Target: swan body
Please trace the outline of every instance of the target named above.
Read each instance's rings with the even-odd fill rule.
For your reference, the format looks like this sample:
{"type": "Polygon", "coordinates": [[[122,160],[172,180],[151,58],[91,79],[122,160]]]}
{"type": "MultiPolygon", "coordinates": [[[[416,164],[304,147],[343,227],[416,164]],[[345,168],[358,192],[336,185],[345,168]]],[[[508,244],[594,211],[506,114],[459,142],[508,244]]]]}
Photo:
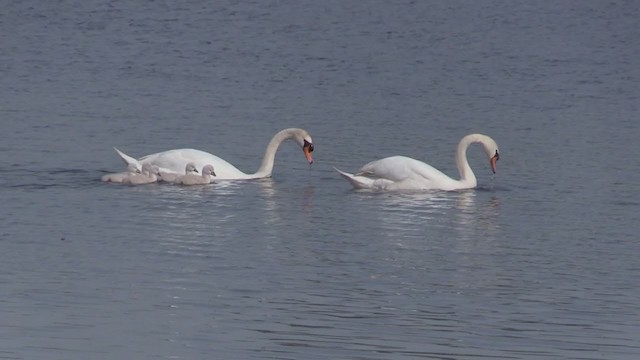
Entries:
{"type": "Polygon", "coordinates": [[[181,174],[187,163],[192,162],[199,168],[209,164],[214,166],[217,175],[216,179],[224,180],[243,179],[253,179],[271,177],[277,149],[282,142],[288,139],[293,139],[303,150],[305,156],[310,165],[313,163],[311,153],[314,149],[311,137],[306,130],[297,128],[289,128],[276,133],[268,144],[260,167],[255,173],[251,174],[244,173],[228,162],[215,155],[200,150],[192,149],[177,149],[165,151],[144,156],[139,159],[134,158],[125,154],[116,148],[114,149],[127,165],[132,163],[138,166],[147,163],[157,165],[161,172],[181,174]]]}
{"type": "Polygon", "coordinates": [[[496,142],[488,136],[481,134],[471,134],[462,138],[458,145],[456,153],[456,162],[460,175],[460,180],[453,179],[426,163],[404,156],[393,156],[370,162],[362,167],[357,173],[353,174],[336,169],[355,189],[392,190],[443,190],[447,191],[476,188],[477,180],[468,162],[466,154],[467,148],[474,143],[480,143],[489,159],[492,171],[496,172],[496,163],[499,158],[499,151],[496,142]]]}
{"type": "Polygon", "coordinates": [[[140,173],[140,172],[135,164],[129,164],[127,167],[127,171],[118,173],[107,174],[101,177],[101,180],[104,182],[122,183],[127,179],[132,176],[140,173]]]}
{"type": "Polygon", "coordinates": [[[122,182],[125,183],[135,185],[139,185],[153,183],[158,181],[158,175],[159,171],[158,167],[150,164],[143,164],[142,167],[141,173],[137,173],[130,176],[122,182]]]}
{"type": "MultiPolygon", "coordinates": [[[[197,175],[197,169],[179,177],[174,181],[175,184],[184,185],[202,185],[211,183],[212,176],[216,176],[213,165],[205,165],[202,169],[202,175],[197,175]]],[[[194,165],[190,162],[187,166],[188,169],[190,165],[194,165]]]]}

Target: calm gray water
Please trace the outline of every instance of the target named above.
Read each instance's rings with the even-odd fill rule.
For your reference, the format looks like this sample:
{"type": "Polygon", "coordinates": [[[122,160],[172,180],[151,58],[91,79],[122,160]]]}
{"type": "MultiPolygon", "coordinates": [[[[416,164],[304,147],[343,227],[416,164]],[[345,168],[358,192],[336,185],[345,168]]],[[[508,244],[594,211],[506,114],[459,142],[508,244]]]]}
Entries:
{"type": "Polygon", "coordinates": [[[640,101],[640,3],[632,1],[200,1],[6,1],[0,14],[0,115],[2,127],[0,169],[0,359],[636,359],[640,358],[640,183],[639,111],[640,101]],[[248,172],[256,171],[269,138],[281,128],[304,127],[314,136],[316,164],[309,168],[298,146],[287,142],[279,149],[273,179],[187,188],[161,184],[133,187],[101,183],[100,175],[124,169],[111,146],[136,156],[173,148],[193,147],[215,153],[248,172]],[[331,169],[335,166],[352,172],[368,161],[391,155],[413,156],[457,177],[453,154],[459,138],[473,131],[491,135],[501,147],[498,172],[494,177],[480,148],[470,148],[469,157],[479,181],[478,190],[448,193],[376,193],[355,191],[331,169]]]}

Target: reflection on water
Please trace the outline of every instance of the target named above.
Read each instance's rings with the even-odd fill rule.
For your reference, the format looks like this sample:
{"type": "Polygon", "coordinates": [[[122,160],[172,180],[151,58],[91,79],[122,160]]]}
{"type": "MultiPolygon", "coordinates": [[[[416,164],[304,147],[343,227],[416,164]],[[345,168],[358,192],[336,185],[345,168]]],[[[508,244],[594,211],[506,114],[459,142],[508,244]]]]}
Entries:
{"type": "Polygon", "coordinates": [[[396,193],[371,196],[371,200],[376,202],[377,208],[375,215],[384,238],[398,250],[386,259],[395,267],[405,268],[417,265],[432,276],[449,291],[453,289],[460,292],[483,289],[495,285],[496,279],[491,276],[487,277],[487,272],[502,261],[499,249],[501,245],[497,240],[500,236],[500,201],[497,194],[487,191],[472,190],[457,192],[396,193]],[[450,270],[445,278],[437,279],[442,270],[431,269],[436,263],[439,268],[450,270]],[[416,254],[423,254],[423,259],[415,259],[416,254]]]}
{"type": "Polygon", "coordinates": [[[490,237],[495,236],[498,229],[499,199],[494,195],[490,197],[486,196],[486,192],[470,191],[460,192],[437,192],[380,194],[381,199],[380,206],[379,220],[393,238],[398,239],[419,235],[425,227],[434,228],[445,228],[453,231],[456,235],[457,240],[466,240],[475,236],[490,237]]]}
{"type": "Polygon", "coordinates": [[[494,194],[488,199],[484,199],[483,203],[476,203],[477,191],[469,191],[460,194],[456,201],[456,224],[459,225],[455,228],[460,232],[461,237],[467,237],[480,234],[484,236],[494,236],[499,227],[498,219],[499,211],[499,199],[494,194]]]}
{"type": "Polygon", "coordinates": [[[292,226],[282,227],[291,221],[291,210],[302,216],[311,216],[314,210],[315,186],[309,186],[281,191],[278,185],[271,178],[252,181],[224,181],[207,186],[176,186],[169,184],[155,184],[148,186],[127,188],[142,199],[153,199],[143,203],[147,207],[138,209],[146,224],[150,225],[150,233],[158,240],[159,248],[155,250],[177,256],[216,256],[216,250],[230,243],[244,239],[256,242],[256,236],[260,239],[280,239],[284,232],[293,230],[292,226]]]}
{"type": "Polygon", "coordinates": [[[152,208],[147,208],[144,215],[148,224],[154,224],[150,229],[163,251],[171,255],[194,256],[207,256],[211,254],[217,244],[224,239],[229,239],[233,237],[233,228],[225,226],[237,216],[237,212],[228,210],[233,206],[230,202],[243,186],[234,182],[222,182],[204,186],[178,186],[170,184],[157,184],[150,186],[135,188],[144,197],[153,197],[152,208]]]}
{"type": "Polygon", "coordinates": [[[255,205],[262,210],[263,222],[264,226],[276,225],[287,221],[286,217],[292,207],[299,210],[302,213],[309,215],[313,213],[314,209],[314,202],[316,187],[312,185],[307,185],[301,188],[288,189],[284,191],[281,189],[283,184],[278,184],[270,178],[267,178],[252,182],[258,186],[259,194],[258,192],[259,202],[255,205]]]}
{"type": "Polygon", "coordinates": [[[259,185],[260,192],[264,199],[265,225],[269,225],[271,224],[278,223],[282,220],[279,215],[278,208],[279,202],[278,204],[277,193],[274,184],[273,180],[270,178],[255,181],[259,185]]]}

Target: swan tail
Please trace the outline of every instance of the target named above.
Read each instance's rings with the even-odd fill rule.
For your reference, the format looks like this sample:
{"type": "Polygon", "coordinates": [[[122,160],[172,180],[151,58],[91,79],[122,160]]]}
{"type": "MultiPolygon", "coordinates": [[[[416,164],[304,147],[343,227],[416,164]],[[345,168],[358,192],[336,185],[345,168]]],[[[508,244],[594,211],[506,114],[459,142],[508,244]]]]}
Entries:
{"type": "Polygon", "coordinates": [[[365,177],[356,175],[342,171],[334,167],[335,170],[344,178],[351,183],[352,186],[357,189],[371,189],[374,184],[374,180],[370,178],[365,177]]]}
{"type": "Polygon", "coordinates": [[[139,165],[140,165],[138,160],[134,158],[129,156],[121,151],[115,147],[114,148],[114,149],[120,157],[127,165],[131,164],[135,164],[139,169],[139,165]]]}

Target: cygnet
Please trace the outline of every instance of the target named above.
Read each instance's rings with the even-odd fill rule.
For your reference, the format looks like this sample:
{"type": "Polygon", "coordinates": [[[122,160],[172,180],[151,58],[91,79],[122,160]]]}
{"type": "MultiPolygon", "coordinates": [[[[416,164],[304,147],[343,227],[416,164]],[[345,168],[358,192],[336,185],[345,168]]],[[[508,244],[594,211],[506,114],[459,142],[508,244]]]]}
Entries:
{"type": "Polygon", "coordinates": [[[180,177],[189,174],[196,173],[198,172],[194,163],[191,162],[186,165],[185,169],[185,173],[181,175],[182,174],[172,172],[168,172],[160,171],[159,173],[160,177],[160,181],[170,182],[174,182],[180,177]]]}
{"type": "MultiPolygon", "coordinates": [[[[205,165],[202,169],[202,175],[197,175],[193,173],[186,174],[176,179],[175,184],[186,185],[201,185],[208,184],[212,181],[212,176],[216,176],[214,169],[212,165],[205,165]]],[[[194,171],[197,172],[197,170],[194,171]]]]}
{"type": "Polygon", "coordinates": [[[129,184],[136,185],[147,184],[157,182],[158,176],[159,171],[157,166],[153,165],[146,163],[148,164],[143,164],[141,173],[130,176],[123,182],[129,184]]]}
{"type": "Polygon", "coordinates": [[[115,173],[103,175],[101,179],[104,182],[123,183],[127,179],[132,176],[141,173],[138,169],[135,164],[128,164],[126,172],[115,173]]]}

